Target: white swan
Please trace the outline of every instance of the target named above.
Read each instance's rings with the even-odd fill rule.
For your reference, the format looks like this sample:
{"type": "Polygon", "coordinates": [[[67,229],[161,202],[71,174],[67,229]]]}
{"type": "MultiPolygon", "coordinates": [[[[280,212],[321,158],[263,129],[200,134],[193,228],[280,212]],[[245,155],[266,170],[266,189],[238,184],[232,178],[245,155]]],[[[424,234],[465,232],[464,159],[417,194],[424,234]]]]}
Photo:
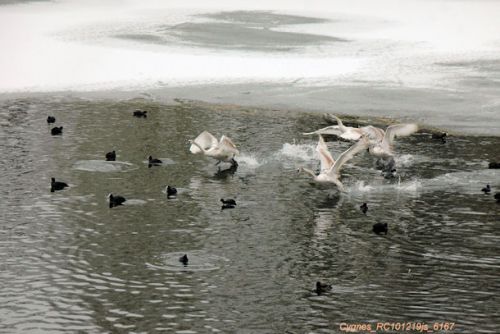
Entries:
{"type": "Polygon", "coordinates": [[[317,130],[313,132],[303,133],[303,135],[311,135],[316,134],[321,135],[326,134],[331,135],[335,135],[344,139],[349,140],[360,140],[361,136],[366,135],[372,140],[378,139],[382,139],[384,135],[384,130],[371,126],[371,125],[359,128],[350,127],[344,125],[340,119],[336,116],[332,115],[337,121],[338,125],[330,126],[317,130]]]}
{"type": "Polygon", "coordinates": [[[200,153],[218,160],[217,164],[223,161],[226,162],[230,162],[233,166],[237,166],[237,163],[234,159],[235,156],[239,154],[239,152],[234,144],[231,139],[223,135],[219,141],[211,134],[207,131],[203,131],[200,135],[193,140],[188,140],[191,144],[190,149],[191,153],[196,154],[200,154],[200,153]]]}
{"type": "Polygon", "coordinates": [[[385,131],[385,133],[381,139],[378,137],[374,139],[370,138],[370,141],[368,149],[370,153],[374,156],[382,158],[389,158],[394,156],[394,152],[393,145],[395,137],[401,137],[408,136],[418,131],[418,126],[415,124],[396,124],[388,127],[385,131]]]}
{"type": "Polygon", "coordinates": [[[328,134],[335,135],[348,140],[358,140],[364,135],[369,139],[369,153],[380,158],[394,157],[393,145],[395,137],[409,136],[419,130],[417,124],[403,124],[391,125],[385,130],[370,125],[359,128],[350,127],[343,125],[342,121],[337,116],[332,115],[337,121],[338,125],[330,126],[308,133],[303,133],[304,135],[319,134],[328,134]]]}
{"type": "Polygon", "coordinates": [[[343,185],[339,179],[340,177],[340,170],[345,163],[354,157],[354,155],[368,147],[368,142],[365,136],[361,136],[360,140],[340,155],[337,161],[334,160],[327,147],[322,136],[319,134],[319,140],[316,149],[320,157],[321,165],[320,172],[317,176],[312,170],[302,167],[299,168],[299,172],[303,171],[311,175],[316,182],[323,183],[334,183],[341,191],[345,191],[343,185]]]}

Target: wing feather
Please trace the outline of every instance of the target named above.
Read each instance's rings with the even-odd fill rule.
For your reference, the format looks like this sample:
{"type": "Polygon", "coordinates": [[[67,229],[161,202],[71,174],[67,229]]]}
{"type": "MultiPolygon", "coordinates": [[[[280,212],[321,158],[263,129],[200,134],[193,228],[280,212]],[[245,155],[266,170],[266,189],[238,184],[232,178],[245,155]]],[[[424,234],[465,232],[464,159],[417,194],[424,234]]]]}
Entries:
{"type": "Polygon", "coordinates": [[[387,128],[385,137],[391,142],[393,141],[394,137],[401,137],[408,136],[418,131],[418,127],[417,124],[395,124],[397,125],[392,125],[387,128]]]}
{"type": "Polygon", "coordinates": [[[347,150],[342,153],[339,157],[338,159],[332,167],[328,172],[328,174],[332,175],[338,175],[342,166],[348,161],[354,157],[354,155],[364,150],[368,147],[368,140],[363,136],[360,140],[353,145],[347,150]]]}
{"type": "MultiPolygon", "coordinates": [[[[217,138],[207,131],[204,131],[194,139],[195,144],[196,143],[205,150],[207,150],[211,148],[216,147],[218,144],[217,138]]],[[[190,147],[190,151],[194,154],[200,153],[202,152],[199,147],[193,144],[190,147]]]]}
{"type": "Polygon", "coordinates": [[[386,132],[382,129],[370,125],[368,126],[362,127],[361,129],[366,136],[371,140],[377,141],[379,142],[383,140],[385,133],[386,132]]]}
{"type": "Polygon", "coordinates": [[[323,135],[333,135],[340,136],[342,133],[339,128],[338,125],[333,125],[335,126],[329,126],[312,132],[304,133],[302,134],[305,135],[316,135],[314,134],[323,135]]]}
{"type": "Polygon", "coordinates": [[[316,147],[316,150],[319,155],[321,166],[320,168],[322,172],[327,171],[332,167],[335,162],[329,151],[327,146],[322,136],[320,134],[319,137],[318,143],[316,147]]]}
{"type": "Polygon", "coordinates": [[[219,148],[226,150],[235,154],[239,154],[239,152],[235,145],[230,138],[224,135],[223,135],[220,140],[219,144],[219,148]]]}
{"type": "Polygon", "coordinates": [[[418,131],[418,127],[417,124],[395,124],[397,125],[392,125],[387,128],[385,132],[385,135],[382,142],[382,147],[385,149],[391,147],[395,137],[401,137],[408,136],[418,131]]]}

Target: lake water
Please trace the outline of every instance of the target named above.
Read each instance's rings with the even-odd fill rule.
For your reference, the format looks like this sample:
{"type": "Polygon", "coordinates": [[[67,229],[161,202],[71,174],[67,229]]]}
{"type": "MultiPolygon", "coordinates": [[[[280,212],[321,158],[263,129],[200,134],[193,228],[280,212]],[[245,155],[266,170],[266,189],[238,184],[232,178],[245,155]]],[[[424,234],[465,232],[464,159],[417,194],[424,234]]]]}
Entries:
{"type": "MultiPolygon", "coordinates": [[[[405,322],[434,329],[434,333],[499,333],[500,206],[492,197],[500,188],[499,169],[487,169],[490,161],[500,162],[500,68],[498,35],[500,2],[439,0],[317,1],[307,6],[296,0],[248,3],[242,0],[207,2],[178,0],[158,1],[8,1],[0,3],[0,255],[0,333],[345,333],[340,324],[368,324],[405,322]],[[342,173],[346,192],[314,184],[307,175],[296,173],[299,166],[317,170],[316,139],[300,135],[328,125],[323,114],[337,114],[354,126],[417,122],[422,131],[396,141],[397,178],[385,180],[369,154],[362,152],[347,164],[342,173]],[[240,151],[236,171],[189,152],[189,141],[205,130],[232,138],[240,151]],[[52,136],[45,119],[51,114],[64,129],[62,136],[52,136]],[[125,205],[109,209],[107,194],[126,196],[125,205]],[[312,291],[317,281],[332,284],[332,290],[319,296],[312,291]],[[50,192],[51,176],[70,185],[64,191],[50,192]],[[388,223],[388,235],[373,234],[374,223],[388,223]],[[236,199],[236,209],[221,210],[221,198],[236,199]],[[436,130],[449,132],[445,143],[430,137],[436,130]],[[177,198],[168,198],[164,190],[168,184],[179,189],[177,198]],[[131,116],[135,109],[149,110],[147,119],[131,116]],[[162,166],[148,166],[147,156],[162,159],[162,166]],[[116,162],[104,162],[105,153],[116,150],[116,162]],[[439,323],[455,323],[452,331],[439,330],[439,323]],[[186,267],[177,259],[186,253],[190,259],[186,267]],[[366,202],[369,209],[364,215],[358,207],[366,202]],[[488,183],[493,194],[480,192],[488,183]]],[[[329,137],[327,145],[335,158],[352,144],[329,137]]]]}
{"type": "MultiPolygon", "coordinates": [[[[369,154],[361,154],[347,164],[342,175],[347,193],[314,185],[306,175],[297,175],[297,166],[319,167],[315,152],[316,138],[306,138],[299,134],[327,125],[321,115],[192,103],[162,104],[149,100],[110,101],[47,97],[2,101],[0,151],[2,158],[0,211],[2,215],[0,246],[1,257],[1,333],[110,332],[243,333],[340,333],[339,324],[407,321],[432,324],[437,321],[456,322],[456,333],[497,333],[500,256],[499,204],[480,190],[488,183],[496,190],[500,189],[499,171],[487,168],[489,160],[498,155],[499,137],[450,136],[445,144],[432,139],[426,132],[397,140],[397,165],[400,181],[383,179],[369,154]],[[239,166],[234,173],[219,171],[211,159],[190,154],[188,141],[204,130],[230,136],[240,149],[239,166]],[[50,113],[64,129],[63,136],[52,136],[45,120],[50,113]],[[127,197],[126,205],[109,209],[106,197],[110,192],[127,197]],[[311,291],[318,280],[332,284],[332,291],[319,296],[311,291]],[[69,189],[50,193],[50,177],[69,183],[69,189]],[[390,229],[388,235],[374,235],[371,225],[386,221],[390,229]],[[220,198],[235,198],[237,208],[221,211],[220,198]],[[149,168],[146,161],[149,154],[164,160],[165,164],[149,168]],[[164,192],[165,185],[176,186],[180,194],[169,200],[164,192]],[[149,110],[146,120],[132,117],[135,108],[149,110]],[[104,162],[104,154],[114,149],[117,153],[117,162],[104,162]],[[177,259],[186,253],[191,261],[185,267],[177,259]],[[370,208],[365,216],[358,207],[365,201],[370,208]]],[[[351,144],[331,139],[327,144],[335,157],[351,144]]]]}

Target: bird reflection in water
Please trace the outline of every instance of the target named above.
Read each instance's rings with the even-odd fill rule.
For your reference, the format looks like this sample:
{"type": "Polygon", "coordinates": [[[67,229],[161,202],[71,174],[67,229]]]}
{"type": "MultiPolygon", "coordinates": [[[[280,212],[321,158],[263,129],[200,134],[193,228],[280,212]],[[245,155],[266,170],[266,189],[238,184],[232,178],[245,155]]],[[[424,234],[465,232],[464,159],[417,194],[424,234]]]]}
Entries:
{"type": "Polygon", "coordinates": [[[234,164],[236,165],[231,165],[230,167],[225,169],[221,169],[219,168],[217,172],[214,174],[214,178],[219,179],[224,179],[229,177],[230,176],[232,177],[237,170],[238,166],[238,165],[234,164]]]}

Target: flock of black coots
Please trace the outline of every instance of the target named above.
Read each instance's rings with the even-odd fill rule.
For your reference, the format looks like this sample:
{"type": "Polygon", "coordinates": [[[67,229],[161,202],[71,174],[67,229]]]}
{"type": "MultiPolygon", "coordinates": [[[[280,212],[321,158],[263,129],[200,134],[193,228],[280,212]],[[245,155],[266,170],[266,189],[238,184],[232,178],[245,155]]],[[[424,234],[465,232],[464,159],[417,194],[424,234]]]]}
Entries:
{"type": "MultiPolygon", "coordinates": [[[[120,195],[108,194],[109,208],[111,208],[122,205],[126,202],[126,198],[120,195]]],[[[55,180],[55,178],[51,178],[51,192],[62,190],[67,187],[69,187],[67,183],[55,180]]],[[[221,199],[222,205],[222,210],[235,208],[236,204],[235,199],[221,199]]],[[[168,185],[165,190],[168,198],[173,198],[177,196],[177,190],[175,187],[168,185]]],[[[159,159],[149,155],[148,160],[148,167],[160,165],[164,162],[159,159]]],[[[105,161],[116,161],[116,152],[114,150],[105,154],[105,161]]],[[[147,118],[147,111],[135,110],[132,116],[139,118],[147,118]]],[[[58,127],[54,127],[50,130],[52,135],[62,135],[63,131],[63,126],[58,127]]],[[[48,125],[56,123],[56,118],[53,116],[47,116],[47,121],[48,125]]],[[[187,254],[185,257],[185,261],[181,261],[187,263],[187,254]]]]}

